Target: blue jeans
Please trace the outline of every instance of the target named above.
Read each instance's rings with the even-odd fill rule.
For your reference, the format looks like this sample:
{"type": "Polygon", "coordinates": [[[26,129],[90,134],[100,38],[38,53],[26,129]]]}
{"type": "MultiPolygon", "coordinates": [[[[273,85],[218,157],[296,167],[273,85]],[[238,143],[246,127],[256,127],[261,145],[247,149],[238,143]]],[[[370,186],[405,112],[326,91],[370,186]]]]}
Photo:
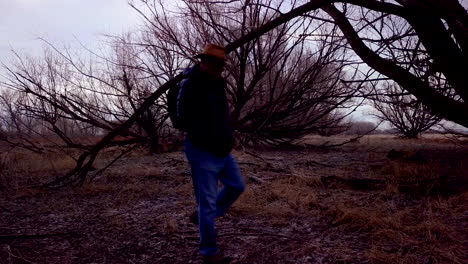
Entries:
{"type": "Polygon", "coordinates": [[[224,157],[219,157],[192,145],[191,141],[186,139],[184,144],[186,156],[191,166],[192,180],[196,199],[198,206],[199,227],[200,237],[200,253],[203,255],[215,255],[219,250],[216,243],[215,222],[215,218],[224,215],[245,189],[245,184],[242,177],[237,163],[231,154],[224,157]],[[218,180],[223,184],[222,190],[218,193],[218,180]]]}

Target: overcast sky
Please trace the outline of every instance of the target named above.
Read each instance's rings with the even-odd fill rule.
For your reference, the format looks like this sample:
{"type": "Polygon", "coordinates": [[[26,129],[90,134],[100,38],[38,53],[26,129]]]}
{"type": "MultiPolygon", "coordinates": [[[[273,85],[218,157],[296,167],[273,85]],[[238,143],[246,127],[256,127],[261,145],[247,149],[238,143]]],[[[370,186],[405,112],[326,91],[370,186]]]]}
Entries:
{"type": "Polygon", "coordinates": [[[101,35],[106,33],[119,34],[128,30],[137,25],[139,21],[138,15],[127,4],[128,0],[0,0],[0,60],[5,62],[13,49],[21,53],[26,52],[34,54],[40,53],[42,44],[38,37],[44,38],[58,45],[82,42],[84,44],[91,47],[97,47],[101,35]]]}
{"type": "MultiPolygon", "coordinates": [[[[11,49],[15,49],[21,53],[26,52],[36,54],[41,52],[41,41],[37,40],[38,37],[43,37],[57,45],[64,44],[70,45],[79,41],[88,46],[95,47],[99,42],[99,36],[105,33],[118,34],[126,31],[138,24],[139,20],[138,14],[127,5],[128,0],[0,0],[0,61],[6,61],[11,49]]],[[[468,0],[459,0],[464,6],[468,8],[468,0]]]]}
{"type": "MultiPolygon", "coordinates": [[[[135,28],[139,24],[140,19],[137,13],[129,7],[128,0],[0,0],[0,62],[8,63],[12,48],[20,53],[41,54],[43,43],[37,38],[44,38],[58,46],[67,45],[77,45],[81,43],[92,49],[99,47],[103,34],[119,34],[135,28]]],[[[368,119],[364,117],[369,108],[361,109],[353,115],[359,119],[368,119]]],[[[461,1],[464,6],[468,8],[468,0],[461,1]]]]}
{"type": "MultiPolygon", "coordinates": [[[[137,13],[128,6],[128,0],[0,0],[0,61],[7,62],[12,49],[22,53],[26,52],[36,54],[41,52],[42,42],[37,39],[40,37],[44,38],[59,46],[63,44],[71,45],[80,42],[91,48],[98,46],[100,37],[104,34],[119,34],[129,30],[137,25],[140,19],[137,13]]],[[[464,6],[468,8],[468,0],[459,0],[464,6]]]]}

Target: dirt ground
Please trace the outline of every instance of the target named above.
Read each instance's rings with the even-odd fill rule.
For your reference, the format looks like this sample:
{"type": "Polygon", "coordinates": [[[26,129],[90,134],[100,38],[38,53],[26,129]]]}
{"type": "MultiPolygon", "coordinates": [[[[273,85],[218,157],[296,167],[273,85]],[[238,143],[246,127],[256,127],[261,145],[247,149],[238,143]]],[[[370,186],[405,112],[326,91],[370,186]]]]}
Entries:
{"type": "MultiPolygon", "coordinates": [[[[341,147],[328,149],[317,147],[291,150],[247,149],[234,151],[247,182],[247,189],[227,216],[217,220],[219,245],[239,263],[468,263],[468,180],[468,145],[458,144],[441,137],[428,137],[414,141],[398,139],[387,136],[366,136],[358,141],[341,147]],[[396,156],[387,158],[392,149],[396,156]]],[[[62,155],[41,156],[17,152],[2,153],[0,187],[0,263],[202,263],[198,253],[198,228],[189,223],[188,216],[195,208],[188,165],[182,151],[151,155],[141,149],[124,157],[103,173],[80,188],[69,187],[53,190],[34,189],[26,187],[61,175],[73,166],[73,162],[62,155]]],[[[329,141],[340,142],[344,138],[322,138],[312,136],[304,140],[312,145],[329,141]]],[[[101,155],[96,165],[99,170],[116,154],[110,151],[101,155]]]]}

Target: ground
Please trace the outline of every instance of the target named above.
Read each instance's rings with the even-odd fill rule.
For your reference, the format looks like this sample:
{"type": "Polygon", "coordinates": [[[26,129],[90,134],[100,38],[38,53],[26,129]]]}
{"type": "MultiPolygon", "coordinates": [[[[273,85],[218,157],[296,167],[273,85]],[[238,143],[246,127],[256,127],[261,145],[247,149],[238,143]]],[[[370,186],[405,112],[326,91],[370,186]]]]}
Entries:
{"type": "MultiPolygon", "coordinates": [[[[280,150],[252,148],[233,151],[247,182],[247,189],[226,217],[217,220],[217,227],[220,246],[239,263],[468,263],[468,194],[466,186],[468,175],[468,145],[441,137],[430,137],[410,141],[387,136],[367,136],[356,142],[337,148],[310,147],[301,149],[280,150]],[[400,154],[390,159],[386,157],[392,149],[400,154]]],[[[197,251],[198,241],[198,228],[189,222],[188,217],[195,207],[190,178],[190,172],[182,151],[150,155],[144,150],[138,150],[126,156],[82,187],[70,187],[48,190],[27,187],[62,174],[74,164],[63,155],[37,155],[15,150],[2,154],[0,168],[0,263],[202,263],[197,251]]],[[[327,141],[340,143],[344,138],[323,138],[312,136],[303,141],[313,145],[320,145],[327,141]]],[[[116,150],[102,154],[95,166],[99,169],[115,155],[116,150]]]]}

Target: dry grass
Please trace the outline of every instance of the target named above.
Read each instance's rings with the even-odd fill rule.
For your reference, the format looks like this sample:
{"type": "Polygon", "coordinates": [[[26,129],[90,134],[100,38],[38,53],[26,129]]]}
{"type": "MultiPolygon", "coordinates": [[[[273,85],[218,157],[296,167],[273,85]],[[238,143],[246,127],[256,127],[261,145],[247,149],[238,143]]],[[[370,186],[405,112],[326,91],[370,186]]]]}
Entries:
{"type": "Polygon", "coordinates": [[[466,210],[467,203],[466,198],[466,192],[447,200],[440,198],[436,199],[426,198],[421,203],[414,206],[395,206],[395,199],[401,199],[398,195],[392,200],[385,200],[378,199],[366,201],[365,206],[352,206],[344,194],[325,201],[321,204],[323,211],[330,221],[330,225],[339,228],[344,228],[345,232],[358,233],[370,237],[371,248],[363,250],[365,255],[372,263],[466,263],[466,247],[463,243],[466,234],[461,234],[456,222],[447,221],[447,216],[454,217],[463,217],[461,211],[466,210]]]}
{"type": "Polygon", "coordinates": [[[26,173],[34,173],[56,171],[60,171],[72,168],[75,164],[75,161],[69,156],[61,154],[57,154],[53,153],[42,155],[34,153],[30,153],[25,151],[20,151],[16,152],[2,153],[5,157],[2,161],[4,160],[11,168],[19,172],[26,173]]]}
{"type": "Polygon", "coordinates": [[[397,163],[393,162],[395,163],[390,163],[383,167],[381,171],[382,174],[385,175],[389,183],[394,183],[417,182],[435,179],[440,177],[442,171],[441,164],[437,163],[422,164],[404,163],[397,163]]]}
{"type": "Polygon", "coordinates": [[[170,214],[163,214],[159,216],[158,216],[155,221],[156,221],[155,225],[160,227],[161,232],[165,235],[170,235],[175,233],[180,230],[179,225],[176,219],[170,214]]]}
{"type": "Polygon", "coordinates": [[[237,212],[242,214],[266,218],[270,219],[272,224],[279,225],[289,223],[291,218],[299,213],[306,213],[318,207],[318,201],[313,187],[321,185],[320,181],[316,178],[308,177],[301,171],[297,171],[285,178],[259,185],[249,185],[247,189],[236,204],[235,208],[237,212]]]}
{"type": "MultiPolygon", "coordinates": [[[[312,173],[302,168],[293,170],[289,175],[269,182],[263,185],[253,185],[242,198],[237,208],[247,215],[252,214],[268,219],[271,225],[279,224],[286,225],[294,218],[300,215],[315,214],[319,213],[328,223],[328,230],[332,228],[361,237],[368,237],[368,247],[362,248],[364,259],[371,263],[467,263],[467,253],[466,232],[460,232],[467,223],[466,213],[468,192],[464,191],[453,196],[427,196],[433,186],[427,186],[427,183],[438,179],[446,174],[454,178],[465,178],[468,171],[468,163],[459,162],[456,168],[452,168],[442,159],[420,163],[387,161],[380,165],[363,173],[364,178],[385,179],[387,184],[383,190],[372,193],[362,193],[339,189],[325,190],[318,177],[307,176],[312,173]],[[416,200],[406,193],[400,193],[400,187],[411,185],[415,191],[425,190],[416,200]],[[463,218],[465,222],[459,222],[463,218]]],[[[395,145],[391,147],[379,139],[378,143],[365,138],[367,144],[392,149],[395,145]]],[[[335,171],[335,175],[355,176],[353,170],[335,171]]],[[[402,140],[400,147],[407,149],[418,146],[422,142],[409,144],[402,140]]],[[[335,251],[341,255],[347,247],[343,245],[336,245],[335,251]]],[[[374,160],[379,159],[379,154],[371,153],[367,159],[374,160]]],[[[440,139],[436,143],[447,143],[440,139]]],[[[314,175],[319,174],[315,170],[314,175]]]]}
{"type": "MultiPolygon", "coordinates": [[[[235,204],[230,218],[220,220],[222,241],[229,247],[235,248],[239,263],[428,263],[467,263],[468,195],[466,188],[445,194],[424,191],[417,195],[401,191],[401,186],[412,185],[416,191],[428,187],[424,183],[441,177],[466,179],[468,162],[459,159],[458,152],[429,152],[438,145],[437,151],[456,150],[463,154],[463,148],[451,145],[441,139],[414,142],[386,137],[365,137],[359,142],[336,151],[310,152],[273,152],[258,153],[264,160],[239,153],[245,164],[240,166],[244,175],[252,174],[264,179],[265,183],[259,184],[249,182],[246,191],[235,204]],[[326,187],[321,183],[320,176],[331,176],[379,179],[385,182],[384,188],[364,191],[337,185],[326,187]],[[384,155],[393,148],[411,151],[423,149],[436,156],[420,163],[387,160],[384,155]]],[[[2,171],[16,187],[2,185],[4,189],[12,190],[9,196],[4,196],[4,204],[13,212],[25,211],[39,218],[23,218],[10,214],[8,224],[23,226],[45,225],[49,228],[82,224],[83,233],[98,233],[103,241],[91,242],[85,251],[97,255],[101,252],[108,252],[106,256],[88,262],[101,263],[119,263],[131,257],[140,263],[166,263],[169,258],[174,263],[188,263],[196,252],[196,228],[187,223],[187,215],[195,206],[188,168],[182,153],[170,153],[152,157],[143,150],[138,150],[117,163],[91,183],[87,183],[82,188],[51,192],[19,187],[49,177],[51,172],[60,172],[73,166],[72,160],[62,156],[26,156],[19,153],[3,153],[0,159],[2,171]],[[143,252],[140,244],[148,246],[147,251],[143,252]],[[169,255],[163,262],[162,253],[169,255]]],[[[96,166],[101,167],[119,152],[117,148],[101,155],[96,166]]],[[[79,253],[70,251],[70,259],[83,257],[79,253]]],[[[36,250],[27,252],[24,256],[32,260],[36,250]]],[[[55,248],[47,253],[60,252],[59,244],[55,248]]],[[[5,220],[0,220],[0,227],[7,225],[5,220]]],[[[35,244],[25,244],[31,248],[40,247],[35,244]]],[[[83,245],[75,241],[69,245],[83,245]]]]}
{"type": "Polygon", "coordinates": [[[371,263],[466,263],[466,234],[460,233],[460,229],[465,223],[459,221],[466,218],[466,210],[468,203],[466,191],[450,198],[432,197],[423,198],[419,201],[409,201],[410,205],[404,205],[406,197],[398,192],[394,185],[390,185],[387,189],[383,191],[384,195],[377,194],[360,205],[356,205],[346,194],[336,195],[331,199],[325,200],[321,205],[332,226],[344,228],[349,232],[356,232],[364,234],[370,237],[371,247],[365,250],[365,255],[371,263]]]}
{"type": "Polygon", "coordinates": [[[24,187],[41,185],[45,180],[50,181],[53,177],[70,169],[75,165],[75,161],[69,156],[61,154],[52,154],[42,155],[21,150],[14,150],[12,151],[0,153],[0,190],[6,195],[29,195],[33,192],[37,192],[24,187]]]}

